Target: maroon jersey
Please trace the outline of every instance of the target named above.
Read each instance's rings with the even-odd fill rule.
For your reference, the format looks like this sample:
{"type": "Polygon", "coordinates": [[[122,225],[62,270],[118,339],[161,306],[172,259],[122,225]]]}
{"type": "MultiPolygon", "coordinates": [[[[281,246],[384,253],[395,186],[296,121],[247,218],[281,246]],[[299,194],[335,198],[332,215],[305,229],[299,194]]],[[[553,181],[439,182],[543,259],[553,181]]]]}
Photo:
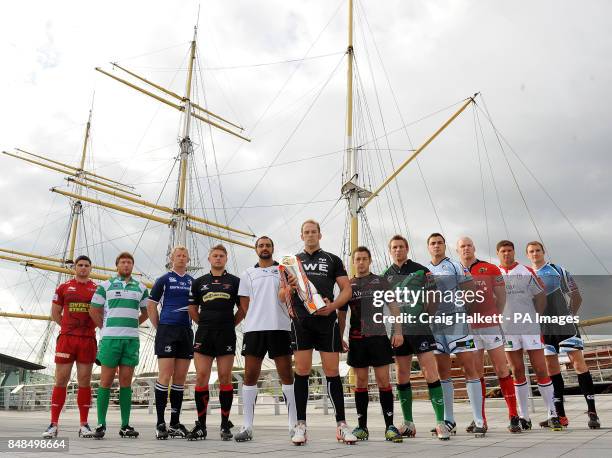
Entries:
{"type": "Polygon", "coordinates": [[[95,325],[89,314],[90,303],[97,286],[93,281],[89,280],[85,283],[80,283],[74,278],[58,286],[53,299],[53,303],[63,307],[63,311],[61,323],[60,335],[69,335],[85,337],[95,337],[95,325]]]}

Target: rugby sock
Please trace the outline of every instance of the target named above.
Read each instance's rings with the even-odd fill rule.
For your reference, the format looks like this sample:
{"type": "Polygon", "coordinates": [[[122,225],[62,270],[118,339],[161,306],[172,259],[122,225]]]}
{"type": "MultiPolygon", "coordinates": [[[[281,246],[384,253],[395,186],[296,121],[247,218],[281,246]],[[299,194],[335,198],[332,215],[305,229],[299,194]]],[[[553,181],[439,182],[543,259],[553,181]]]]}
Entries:
{"type": "Polygon", "coordinates": [[[182,405],[184,393],[184,385],[172,384],[170,390],[171,417],[170,422],[171,425],[176,425],[180,423],[180,416],[182,405]]]}
{"type": "Polygon", "coordinates": [[[296,405],[297,419],[299,421],[306,421],[306,411],[308,395],[309,375],[304,375],[294,374],[294,389],[296,405]]]}
{"type": "Polygon", "coordinates": [[[342,384],[341,379],[339,375],[331,377],[326,377],[327,385],[327,389],[329,397],[334,407],[336,420],[337,423],[344,422],[345,420],[344,397],[342,384]]]}
{"type": "Polygon", "coordinates": [[[518,416],[515,390],[512,378],[509,374],[508,376],[499,379],[499,384],[506,403],[508,408],[509,416],[510,417],[518,416]]]}
{"type": "Polygon", "coordinates": [[[106,425],[106,416],[109,404],[110,396],[110,388],[98,387],[97,392],[97,411],[98,425],[106,425]]]}
{"type": "Polygon", "coordinates": [[[58,424],[60,414],[63,407],[64,406],[67,393],[67,388],[55,386],[52,391],[51,404],[51,423],[58,424]]]}
{"type": "Polygon", "coordinates": [[[466,381],[466,388],[475,423],[477,427],[483,426],[484,422],[482,415],[482,406],[483,402],[482,397],[482,389],[481,384],[479,379],[471,379],[466,381]]]}
{"type": "Polygon", "coordinates": [[[562,417],[566,416],[564,408],[564,395],[563,397],[564,389],[564,381],[562,375],[559,373],[550,376],[553,386],[554,399],[554,405],[558,416],[562,417]]]}
{"type": "Polygon", "coordinates": [[[529,389],[526,378],[516,379],[514,382],[515,394],[518,401],[518,410],[520,417],[529,420],[530,418],[528,410],[528,405],[529,389]]]}
{"type": "Polygon", "coordinates": [[[244,416],[243,427],[252,429],[253,425],[254,415],[254,411],[257,395],[257,385],[243,385],[242,396],[243,396],[244,416]]]}
{"type": "Polygon", "coordinates": [[[88,416],[89,410],[91,406],[91,402],[92,396],[91,387],[79,387],[77,393],[77,403],[79,411],[81,425],[88,424],[88,416]]]}
{"type": "MultiPolygon", "coordinates": [[[[359,428],[367,428],[367,413],[369,401],[369,394],[367,388],[355,388],[355,402],[359,428]]],[[[382,397],[381,400],[382,403],[382,397]]]]}
{"type": "Polygon", "coordinates": [[[289,385],[282,384],[282,390],[288,411],[288,417],[289,431],[296,425],[297,421],[297,416],[295,398],[294,388],[293,384],[289,385]]]}
{"type": "Polygon", "coordinates": [[[595,398],[595,391],[592,377],[590,371],[584,373],[578,374],[578,380],[580,388],[586,400],[589,412],[596,413],[595,398]]]}
{"type": "Polygon", "coordinates": [[[480,379],[481,390],[482,396],[482,406],[481,413],[484,423],[486,424],[485,400],[486,398],[486,385],[485,380],[482,376],[480,379]]]}
{"type": "Polygon", "coordinates": [[[154,390],[155,394],[155,398],[157,418],[157,426],[165,422],[164,414],[167,405],[168,393],[168,386],[162,384],[158,381],[156,381],[154,390]]]}
{"type": "Polygon", "coordinates": [[[121,426],[123,427],[129,425],[129,421],[130,417],[132,396],[132,390],[130,386],[126,387],[120,387],[119,394],[119,399],[121,418],[121,426]]]}
{"type": "Polygon", "coordinates": [[[410,381],[405,383],[399,384],[397,386],[397,390],[403,417],[406,422],[410,421],[411,422],[413,421],[412,406],[412,391],[410,381]]]}
{"type": "Polygon", "coordinates": [[[201,426],[205,428],[206,424],[207,412],[209,400],[209,388],[207,384],[203,386],[195,386],[195,398],[198,420],[201,426]]]}
{"type": "Polygon", "coordinates": [[[538,377],[538,387],[543,400],[548,411],[548,418],[557,416],[555,408],[554,399],[554,391],[552,383],[550,377],[538,377]]]}
{"type": "Polygon", "coordinates": [[[232,384],[220,384],[219,398],[221,414],[221,427],[229,427],[229,417],[233,401],[233,388],[232,384]]]}
{"type": "Polygon", "coordinates": [[[449,422],[455,423],[453,406],[454,402],[454,388],[453,384],[452,379],[447,379],[445,380],[441,380],[441,385],[443,393],[444,411],[444,420],[449,422]]]}
{"type": "Polygon", "coordinates": [[[391,386],[381,387],[379,389],[380,402],[382,409],[383,414],[386,428],[393,424],[393,405],[394,401],[393,392],[391,386]]]}
{"type": "Polygon", "coordinates": [[[436,380],[437,381],[428,384],[428,390],[430,399],[435,415],[437,423],[444,421],[444,405],[443,392],[440,381],[436,380]]]}

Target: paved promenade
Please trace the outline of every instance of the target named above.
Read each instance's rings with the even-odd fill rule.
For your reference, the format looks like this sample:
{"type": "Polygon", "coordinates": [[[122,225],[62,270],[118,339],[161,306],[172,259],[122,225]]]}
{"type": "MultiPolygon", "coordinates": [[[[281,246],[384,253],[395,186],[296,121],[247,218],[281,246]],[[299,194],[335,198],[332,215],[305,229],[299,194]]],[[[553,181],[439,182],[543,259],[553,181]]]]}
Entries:
{"type": "MultiPolygon", "coordinates": [[[[109,423],[106,439],[100,441],[77,438],[78,413],[74,409],[62,413],[59,436],[69,438],[69,456],[112,457],[147,456],[156,458],[213,455],[220,457],[245,456],[286,457],[312,455],[338,457],[348,456],[378,458],[410,455],[427,458],[457,456],[473,458],[486,457],[536,457],[541,458],[563,456],[574,458],[602,458],[612,456],[612,396],[598,396],[597,401],[603,429],[590,431],[586,426],[585,403],[581,396],[567,397],[567,411],[571,426],[562,432],[553,432],[536,427],[531,431],[513,435],[506,431],[507,419],[503,400],[487,399],[487,411],[489,432],[485,438],[475,438],[464,431],[465,426],[472,420],[468,403],[456,403],[455,410],[460,432],[449,441],[443,442],[431,437],[429,430],[433,423],[433,412],[428,402],[416,400],[414,408],[417,437],[398,444],[386,443],[383,437],[384,425],[377,402],[370,402],[369,418],[371,439],[349,447],[335,441],[333,415],[323,415],[319,409],[309,408],[309,443],[303,447],[292,446],[289,442],[285,415],[275,416],[272,407],[262,406],[256,408],[254,441],[245,443],[224,442],[218,437],[219,414],[215,409],[209,417],[209,437],[206,441],[191,442],[179,439],[158,441],[154,438],[155,415],[148,414],[146,409],[133,410],[131,423],[140,433],[140,439],[122,439],[118,437],[119,411],[111,408],[108,415],[109,423]]],[[[55,453],[7,452],[6,439],[39,436],[49,423],[47,412],[30,412],[0,411],[0,422],[2,442],[0,456],[59,456],[55,453]]],[[[543,418],[543,407],[537,397],[535,401],[536,412],[531,415],[534,425],[543,418]]],[[[182,413],[182,421],[191,429],[196,411],[187,410],[182,413]]],[[[356,425],[356,412],[350,407],[346,413],[351,426],[356,425]]],[[[232,419],[236,425],[241,425],[242,417],[233,414],[232,419]]],[[[91,425],[95,424],[95,410],[91,410],[91,425]]],[[[399,406],[396,402],[396,419],[400,419],[399,406]]]]}

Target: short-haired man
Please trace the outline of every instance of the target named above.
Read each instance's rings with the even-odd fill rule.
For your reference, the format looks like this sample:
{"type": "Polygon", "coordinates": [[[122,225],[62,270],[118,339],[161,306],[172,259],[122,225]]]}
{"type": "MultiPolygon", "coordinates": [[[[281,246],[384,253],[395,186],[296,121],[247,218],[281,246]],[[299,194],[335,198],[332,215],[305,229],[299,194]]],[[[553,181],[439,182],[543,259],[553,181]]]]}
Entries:
{"type": "Polygon", "coordinates": [[[219,383],[219,396],[221,415],[220,435],[222,440],[230,440],[233,436],[231,432],[233,425],[229,419],[233,398],[232,372],[236,347],[236,337],[235,328],[245,316],[239,306],[238,294],[240,278],[225,271],[228,258],[226,248],[219,244],[209,250],[208,259],[211,268],[209,273],[198,278],[192,283],[189,312],[192,319],[198,323],[194,346],[194,360],[196,371],[195,399],[198,418],[194,427],[187,436],[188,440],[207,439],[206,421],[209,398],[209,382],[213,361],[216,360],[219,383]]]}
{"type": "MultiPolygon", "coordinates": [[[[475,245],[470,237],[462,237],[457,241],[456,249],[463,267],[472,275],[476,289],[482,293],[481,300],[475,300],[470,311],[471,316],[476,320],[469,326],[477,349],[477,368],[482,390],[482,415],[486,425],[485,402],[486,386],[484,378],[484,352],[487,351],[489,358],[498,377],[500,387],[508,408],[510,423],[507,429],[512,433],[519,433],[521,429],[517,410],[514,386],[504,351],[503,333],[500,326],[501,322],[492,319],[503,312],[506,299],[506,292],[502,274],[498,267],[490,263],[477,259],[475,245]]],[[[466,430],[470,432],[476,424],[472,423],[466,430]]]]}
{"type": "Polygon", "coordinates": [[[138,326],[148,318],[146,305],[150,293],[144,284],[132,277],[134,258],[129,252],[121,252],[115,260],[118,275],[101,283],[98,287],[91,301],[90,316],[101,330],[101,338],[97,358],[101,368],[100,381],[97,393],[97,406],[98,424],[93,436],[97,439],[102,439],[106,431],[106,418],[110,397],[110,388],[119,367],[119,400],[121,416],[121,427],[118,434],[122,437],[135,438],[139,435],[129,423],[131,409],[132,391],[131,386],[134,369],[139,363],[139,341],[138,326]]]}
{"type": "Polygon", "coordinates": [[[446,245],[444,236],[439,233],[432,233],[427,240],[427,245],[431,260],[427,267],[433,274],[437,285],[437,289],[441,294],[437,309],[436,316],[445,320],[450,317],[451,323],[434,323],[432,328],[436,344],[436,359],[443,389],[444,401],[445,421],[450,432],[456,432],[456,424],[453,411],[454,395],[454,389],[451,374],[451,354],[455,354],[459,362],[463,367],[466,380],[466,388],[471,407],[475,425],[471,432],[478,436],[484,435],[487,430],[482,413],[482,390],[477,367],[477,355],[473,337],[470,333],[466,320],[460,321],[461,316],[465,317],[470,304],[467,297],[466,291],[473,291],[474,287],[472,276],[457,262],[446,256],[446,245]]]}
{"type": "MultiPolygon", "coordinates": [[[[352,295],[349,305],[351,312],[350,318],[349,345],[347,364],[353,368],[356,380],[355,393],[355,401],[358,419],[358,427],[353,430],[353,434],[360,440],[368,440],[367,414],[369,399],[368,385],[369,381],[369,368],[373,367],[375,377],[379,390],[379,397],[386,429],[385,440],[393,442],[402,442],[402,436],[393,424],[393,410],[394,398],[390,381],[389,366],[393,361],[392,348],[398,348],[403,342],[401,323],[396,321],[393,327],[394,332],[390,341],[383,318],[382,304],[376,304],[390,287],[385,278],[371,273],[371,253],[367,247],[359,246],[352,252],[352,261],[355,268],[355,276],[351,279],[352,295]]],[[[397,318],[400,312],[396,302],[386,304],[391,315],[397,318]]]]}
{"type": "MultiPolygon", "coordinates": [[[[565,414],[563,397],[564,383],[558,358],[560,354],[567,355],[577,374],[578,382],[587,404],[588,426],[592,429],[597,429],[601,427],[595,405],[595,392],[592,377],[583,355],[583,341],[576,326],[572,321],[563,324],[546,323],[542,326],[545,346],[544,350],[548,371],[553,384],[555,407],[562,425],[567,426],[569,422],[565,414]]],[[[564,267],[546,261],[544,245],[538,241],[532,241],[527,244],[526,251],[534,270],[545,286],[547,304],[544,312],[544,316],[557,317],[565,317],[576,314],[582,304],[582,297],[573,277],[564,267]]],[[[541,422],[541,426],[548,426],[547,422],[541,422]]]]}
{"type": "Polygon", "coordinates": [[[293,294],[293,302],[296,315],[292,322],[293,344],[295,363],[295,394],[298,423],[292,440],[297,443],[306,442],[306,411],[308,396],[308,382],[312,366],[313,349],[319,351],[323,370],[326,378],[327,392],[335,409],[336,429],[336,439],[347,444],[354,444],[357,440],[345,419],[344,398],[342,382],[339,373],[339,355],[343,348],[342,336],[344,331],[347,304],[352,295],[350,281],[341,259],[337,256],[321,249],[320,242],[322,236],[319,223],[313,220],[308,220],[301,224],[301,238],[304,243],[304,250],[297,255],[302,264],[306,276],[327,304],[312,315],[301,305],[302,301],[297,294],[293,294]],[[337,284],[340,290],[338,297],[334,299],[334,288],[337,284]]]}
{"type": "Polygon", "coordinates": [[[427,383],[429,396],[435,414],[436,422],[435,432],[439,440],[448,440],[450,435],[444,419],[444,407],[443,394],[435,358],[433,353],[436,347],[435,341],[427,320],[430,305],[424,293],[435,290],[435,282],[429,269],[409,258],[409,247],[407,239],[400,235],[394,235],[388,243],[389,253],[393,263],[387,268],[383,274],[393,289],[409,292],[415,299],[405,303],[399,303],[402,316],[410,317],[411,322],[404,322],[402,327],[403,337],[403,344],[394,349],[396,367],[397,389],[404,420],[398,431],[405,437],[414,437],[416,433],[416,427],[413,420],[412,405],[413,398],[410,380],[413,356],[416,355],[420,367],[427,383]]]}
{"type": "Polygon", "coordinates": [[[97,286],[89,277],[92,268],[90,258],[84,255],[76,257],[74,264],[75,276],[57,287],[52,303],[51,313],[52,319],[61,327],[56,344],[55,363],[55,385],[53,389],[51,400],[51,423],[43,434],[43,438],[52,438],[57,436],[59,417],[65,402],[67,392],[67,388],[74,362],[76,361],[78,388],[77,397],[80,419],[79,437],[92,437],[93,433],[88,424],[88,414],[91,402],[91,381],[92,367],[95,360],[97,351],[95,329],[96,325],[89,316],[89,310],[92,297],[96,290],[97,286]]]}
{"type": "Polygon", "coordinates": [[[185,438],[188,432],[184,425],[179,422],[186,377],[193,355],[193,333],[188,312],[189,296],[193,279],[186,271],[190,259],[188,249],[183,246],[176,246],[171,250],[170,259],[172,270],[157,279],[151,291],[147,307],[150,323],[156,328],[155,345],[155,353],[158,358],[159,375],[154,387],[157,416],[156,439],[165,439],[169,436],[185,438]],[[168,399],[169,380],[173,380],[170,390],[171,418],[169,428],[166,427],[164,414],[168,399]]]}
{"type": "Polygon", "coordinates": [[[253,267],[247,269],[241,276],[239,293],[241,308],[245,316],[242,353],[245,359],[244,381],[242,390],[244,413],[244,422],[240,432],[235,435],[236,442],[250,441],[253,437],[253,429],[254,411],[257,394],[257,385],[263,360],[266,355],[275,362],[288,412],[289,431],[291,436],[297,422],[291,362],[291,325],[288,309],[281,301],[280,283],[281,279],[278,264],[273,258],[274,244],[271,238],[263,236],[256,240],[255,249],[259,262],[253,267]]]}
{"type": "Polygon", "coordinates": [[[546,306],[546,295],[542,284],[532,269],[515,261],[515,251],[513,242],[505,239],[496,244],[497,255],[500,262],[500,268],[504,278],[507,296],[502,327],[505,337],[506,355],[513,374],[521,426],[523,430],[531,429],[532,423],[529,417],[528,407],[529,387],[527,381],[524,360],[524,350],[528,354],[531,364],[536,376],[540,393],[547,409],[548,423],[551,429],[558,431],[563,429],[557,416],[553,399],[554,393],[551,379],[548,375],[544,353],[540,325],[536,319],[536,313],[542,314],[546,306]],[[516,316],[520,316],[519,322],[514,321],[516,316]]]}

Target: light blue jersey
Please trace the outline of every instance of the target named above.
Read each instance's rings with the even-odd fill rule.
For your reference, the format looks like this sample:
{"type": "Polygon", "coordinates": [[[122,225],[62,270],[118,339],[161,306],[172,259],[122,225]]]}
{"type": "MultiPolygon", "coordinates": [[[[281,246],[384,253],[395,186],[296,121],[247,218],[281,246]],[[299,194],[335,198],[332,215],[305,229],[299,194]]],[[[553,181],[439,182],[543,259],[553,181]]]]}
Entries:
{"type": "Polygon", "coordinates": [[[462,289],[461,285],[473,280],[471,274],[463,268],[461,264],[446,257],[435,266],[431,261],[427,266],[433,275],[436,283],[436,289],[442,293],[442,300],[438,305],[436,314],[450,314],[466,311],[465,304],[463,298],[463,293],[457,293],[462,289]]]}

